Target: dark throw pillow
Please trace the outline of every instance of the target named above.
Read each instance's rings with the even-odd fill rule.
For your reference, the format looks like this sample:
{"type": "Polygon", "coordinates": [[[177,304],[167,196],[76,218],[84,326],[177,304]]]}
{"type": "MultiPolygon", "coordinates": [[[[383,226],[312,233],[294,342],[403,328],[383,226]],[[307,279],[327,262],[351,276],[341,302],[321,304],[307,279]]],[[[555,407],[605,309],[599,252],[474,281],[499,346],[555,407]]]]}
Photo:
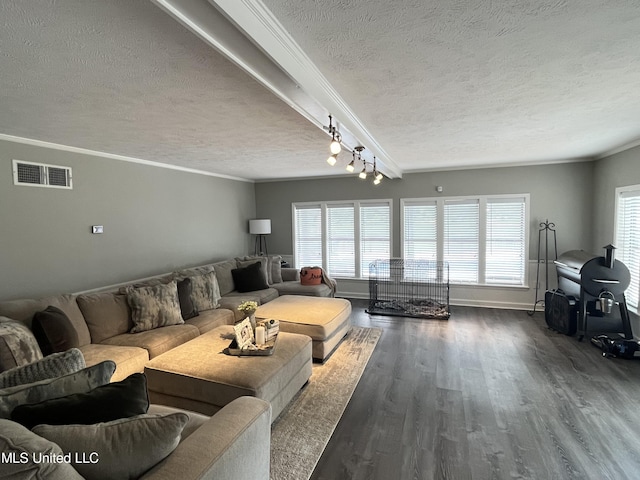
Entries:
{"type": "Polygon", "coordinates": [[[61,310],[54,306],[48,306],[45,310],[37,312],[33,315],[32,329],[42,351],[45,356],[59,352],[63,352],[72,348],[78,348],[80,345],[78,334],[72,323],[66,314],[61,310]]]}
{"type": "Polygon", "coordinates": [[[199,315],[199,313],[192,299],[192,287],[190,278],[186,278],[177,282],[177,288],[181,314],[184,321],[195,317],[199,315]]]}
{"type": "Polygon", "coordinates": [[[21,405],[15,408],[11,415],[11,419],[25,426],[30,429],[39,424],[59,425],[74,424],[91,424],[100,423],[147,413],[149,402],[147,391],[146,378],[143,373],[135,373],[123,380],[98,387],[87,393],[79,393],[34,404],[21,405]]]}
{"type": "Polygon", "coordinates": [[[234,283],[237,291],[242,293],[266,289],[269,288],[260,262],[255,263],[243,268],[238,268],[231,271],[234,283]]]}

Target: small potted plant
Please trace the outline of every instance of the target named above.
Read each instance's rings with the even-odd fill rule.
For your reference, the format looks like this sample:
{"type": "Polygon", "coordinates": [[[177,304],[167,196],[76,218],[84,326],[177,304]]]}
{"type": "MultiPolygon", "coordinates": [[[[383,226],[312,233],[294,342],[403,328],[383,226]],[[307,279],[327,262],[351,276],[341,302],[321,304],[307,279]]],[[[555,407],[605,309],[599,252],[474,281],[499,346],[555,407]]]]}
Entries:
{"type": "Polygon", "coordinates": [[[255,332],[256,322],[255,317],[255,313],[258,307],[257,302],[253,301],[245,301],[238,305],[237,309],[242,312],[245,316],[249,318],[253,329],[255,332]]]}

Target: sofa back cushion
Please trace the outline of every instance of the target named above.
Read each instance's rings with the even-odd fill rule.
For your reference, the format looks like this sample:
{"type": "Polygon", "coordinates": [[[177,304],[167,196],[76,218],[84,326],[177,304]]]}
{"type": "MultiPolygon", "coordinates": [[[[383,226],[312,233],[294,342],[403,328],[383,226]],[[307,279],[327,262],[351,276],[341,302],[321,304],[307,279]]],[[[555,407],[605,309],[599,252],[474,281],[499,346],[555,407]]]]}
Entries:
{"type": "Polygon", "coordinates": [[[45,310],[49,306],[53,306],[58,308],[66,314],[77,333],[79,346],[87,345],[91,343],[91,336],[84,318],[76,302],[76,296],[72,294],[61,294],[63,295],[52,296],[39,299],[30,299],[12,300],[4,302],[0,302],[0,316],[5,316],[24,323],[31,329],[33,316],[36,312],[45,310]]]}
{"type": "Polygon", "coordinates": [[[131,314],[126,295],[115,293],[96,293],[94,294],[85,294],[77,296],[77,302],[79,307],[85,318],[91,337],[93,343],[100,343],[109,338],[129,332],[133,327],[133,322],[131,319],[131,314]]]}
{"type": "Polygon", "coordinates": [[[71,294],[55,295],[55,296],[36,299],[11,300],[0,303],[0,316],[8,317],[23,323],[31,328],[34,314],[45,309],[50,305],[58,308],[66,314],[78,335],[78,342],[80,346],[89,345],[91,342],[91,335],[76,301],[76,296],[71,294]]]}
{"type": "Polygon", "coordinates": [[[237,268],[236,260],[226,260],[228,261],[219,262],[213,265],[215,270],[221,296],[223,296],[235,290],[235,286],[231,271],[237,268]]]}

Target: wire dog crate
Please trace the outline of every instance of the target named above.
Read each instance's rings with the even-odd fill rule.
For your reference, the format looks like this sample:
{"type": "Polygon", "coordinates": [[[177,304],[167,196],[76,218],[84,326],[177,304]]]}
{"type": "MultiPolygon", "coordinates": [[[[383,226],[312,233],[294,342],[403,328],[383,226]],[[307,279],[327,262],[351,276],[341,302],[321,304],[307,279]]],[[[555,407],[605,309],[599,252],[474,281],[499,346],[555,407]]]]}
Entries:
{"type": "Polygon", "coordinates": [[[425,318],[448,319],[450,315],[449,306],[449,266],[447,262],[423,260],[408,260],[396,258],[390,259],[377,259],[369,265],[369,305],[367,312],[371,314],[425,318]]]}

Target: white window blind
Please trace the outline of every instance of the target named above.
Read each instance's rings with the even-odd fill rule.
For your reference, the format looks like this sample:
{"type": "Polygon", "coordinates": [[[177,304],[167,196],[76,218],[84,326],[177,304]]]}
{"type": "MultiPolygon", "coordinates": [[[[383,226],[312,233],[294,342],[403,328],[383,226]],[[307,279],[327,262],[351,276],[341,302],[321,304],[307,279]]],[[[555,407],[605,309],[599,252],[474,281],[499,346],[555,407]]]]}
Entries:
{"type": "Polygon", "coordinates": [[[391,250],[391,200],[365,200],[342,202],[321,202],[317,204],[293,204],[294,228],[294,262],[297,268],[310,265],[320,265],[332,276],[338,278],[367,278],[369,273],[369,264],[374,260],[380,258],[389,258],[391,250]]]}
{"type": "Polygon", "coordinates": [[[511,198],[505,199],[487,199],[486,220],[486,253],[485,282],[489,284],[523,285],[525,280],[525,239],[526,225],[525,198],[511,198]]]}
{"type": "Polygon", "coordinates": [[[354,219],[354,205],[329,205],[327,208],[327,268],[331,275],[338,277],[355,277],[355,242],[354,219]]]}
{"type": "Polygon", "coordinates": [[[444,221],[443,238],[444,244],[443,259],[449,263],[450,281],[457,283],[478,283],[479,263],[479,200],[449,200],[444,202],[444,221]]]}
{"type": "Polygon", "coordinates": [[[419,259],[430,259],[435,260],[437,257],[437,240],[438,236],[437,219],[437,206],[435,201],[421,203],[405,203],[403,211],[403,258],[408,260],[419,259]]]}
{"type": "Polygon", "coordinates": [[[525,286],[527,277],[528,233],[528,194],[514,196],[499,195],[491,196],[412,199],[401,199],[402,228],[402,255],[405,260],[435,260],[448,262],[451,283],[525,286]]]}
{"type": "Polygon", "coordinates": [[[322,240],[322,211],[320,205],[314,206],[304,206],[295,208],[294,212],[295,251],[296,267],[322,265],[322,253],[323,249],[322,240]]]}
{"type": "Polygon", "coordinates": [[[626,265],[630,272],[631,278],[630,284],[625,294],[628,306],[633,311],[638,312],[640,292],[640,186],[637,190],[621,191],[618,195],[618,202],[616,216],[616,237],[615,244],[617,248],[616,256],[620,261],[626,265]]]}
{"type": "Polygon", "coordinates": [[[390,212],[389,203],[383,204],[361,204],[360,211],[360,269],[362,277],[369,277],[369,265],[377,259],[386,259],[390,258],[390,212]]]}

